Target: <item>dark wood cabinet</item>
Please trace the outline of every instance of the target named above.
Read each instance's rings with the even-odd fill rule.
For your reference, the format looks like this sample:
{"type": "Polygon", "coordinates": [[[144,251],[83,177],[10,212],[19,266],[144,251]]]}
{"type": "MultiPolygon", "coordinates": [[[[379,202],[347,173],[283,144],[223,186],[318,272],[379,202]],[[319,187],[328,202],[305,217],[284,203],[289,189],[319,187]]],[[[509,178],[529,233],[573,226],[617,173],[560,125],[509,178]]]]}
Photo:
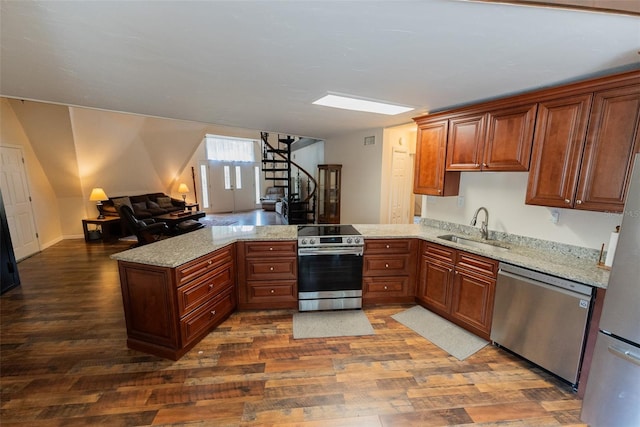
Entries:
{"type": "Polygon", "coordinates": [[[390,303],[409,303],[414,301],[415,295],[416,257],[416,248],[417,242],[413,239],[365,239],[363,266],[363,305],[370,305],[390,303]]]}
{"type": "Polygon", "coordinates": [[[640,150],[640,85],[631,85],[622,87],[548,101],[540,104],[532,158],[532,166],[527,189],[526,204],[600,211],[621,212],[624,206],[634,154],[640,150]]]}
{"type": "Polygon", "coordinates": [[[416,119],[418,126],[415,164],[414,187],[414,193],[419,194],[438,196],[453,196],[459,193],[460,172],[449,172],[445,171],[448,120],[430,121],[426,118],[416,119]]]}
{"type": "Polygon", "coordinates": [[[121,261],[118,262],[127,330],[127,345],[131,348],[166,358],[177,360],[214,328],[228,317],[236,309],[235,269],[233,245],[230,245],[176,268],[160,267],[121,261]]]}
{"type": "Polygon", "coordinates": [[[530,166],[530,160],[534,134],[536,115],[538,107],[536,103],[529,103],[524,105],[516,106],[490,111],[487,115],[487,135],[485,139],[481,169],[485,171],[528,171],[530,166]]]}
{"type": "Polygon", "coordinates": [[[640,84],[626,87],[599,92],[594,94],[584,152],[574,206],[580,209],[616,212],[622,212],[628,188],[633,162],[634,154],[640,152],[640,84]]]}
{"type": "Polygon", "coordinates": [[[335,224],[340,224],[341,175],[342,165],[332,164],[326,164],[324,165],[318,165],[318,223],[335,224]]]}
{"type": "Polygon", "coordinates": [[[417,289],[416,299],[421,305],[483,338],[489,339],[497,273],[498,262],[487,258],[435,244],[423,241],[420,269],[420,279],[417,289]]]}
{"type": "Polygon", "coordinates": [[[484,146],[486,114],[471,114],[449,119],[449,129],[447,141],[446,170],[451,171],[480,170],[481,166],[484,146]]]}
{"type": "Polygon", "coordinates": [[[236,242],[236,250],[238,265],[238,309],[263,309],[286,308],[297,308],[298,295],[297,290],[297,241],[256,241],[254,242],[236,242]]]}

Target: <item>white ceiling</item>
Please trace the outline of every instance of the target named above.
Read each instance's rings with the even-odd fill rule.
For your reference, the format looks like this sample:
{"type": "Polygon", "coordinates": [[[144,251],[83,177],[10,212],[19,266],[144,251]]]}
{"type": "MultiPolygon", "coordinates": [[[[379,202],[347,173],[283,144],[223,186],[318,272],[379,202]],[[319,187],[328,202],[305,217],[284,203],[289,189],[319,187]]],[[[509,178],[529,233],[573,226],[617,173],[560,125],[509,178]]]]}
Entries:
{"type": "Polygon", "coordinates": [[[406,123],[421,113],[524,91],[639,65],[640,17],[580,11],[449,0],[391,1],[0,1],[0,96],[12,97],[321,138],[358,130],[406,123]],[[353,112],[312,105],[311,102],[330,91],[414,106],[416,111],[396,116],[353,112]]]}

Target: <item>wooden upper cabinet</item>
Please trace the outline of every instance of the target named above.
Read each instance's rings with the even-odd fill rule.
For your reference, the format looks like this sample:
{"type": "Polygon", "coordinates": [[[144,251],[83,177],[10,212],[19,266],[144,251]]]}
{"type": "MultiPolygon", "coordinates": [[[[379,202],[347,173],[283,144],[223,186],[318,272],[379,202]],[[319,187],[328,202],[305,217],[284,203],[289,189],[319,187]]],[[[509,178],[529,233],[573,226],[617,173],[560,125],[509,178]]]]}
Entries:
{"type": "Polygon", "coordinates": [[[529,171],[529,165],[537,107],[536,103],[519,106],[509,107],[480,114],[475,114],[451,118],[449,124],[446,171],[529,171]]]}
{"type": "Polygon", "coordinates": [[[591,101],[591,93],[585,95],[571,96],[539,103],[532,153],[531,164],[526,197],[526,204],[563,207],[572,207],[584,144],[591,101]]]}
{"type": "Polygon", "coordinates": [[[483,155],[482,170],[491,171],[525,171],[529,170],[535,123],[538,105],[535,103],[493,111],[487,114],[487,132],[483,155]]]}
{"type": "Polygon", "coordinates": [[[453,118],[449,120],[449,127],[447,147],[447,155],[446,170],[452,171],[480,170],[483,154],[485,135],[485,124],[486,114],[465,116],[453,118]]]}
{"type": "Polygon", "coordinates": [[[628,188],[634,154],[640,151],[640,85],[598,92],[594,96],[575,203],[576,208],[588,210],[622,212],[628,188]]]}
{"type": "Polygon", "coordinates": [[[599,211],[622,212],[632,166],[633,154],[640,150],[640,85],[631,85],[583,95],[569,97],[540,104],[527,191],[526,203],[531,204],[599,211]]]}
{"type": "Polygon", "coordinates": [[[430,122],[417,120],[418,126],[415,166],[414,187],[414,193],[419,194],[442,196],[452,196],[458,194],[460,176],[459,172],[445,172],[446,151],[448,119],[430,122]]]}

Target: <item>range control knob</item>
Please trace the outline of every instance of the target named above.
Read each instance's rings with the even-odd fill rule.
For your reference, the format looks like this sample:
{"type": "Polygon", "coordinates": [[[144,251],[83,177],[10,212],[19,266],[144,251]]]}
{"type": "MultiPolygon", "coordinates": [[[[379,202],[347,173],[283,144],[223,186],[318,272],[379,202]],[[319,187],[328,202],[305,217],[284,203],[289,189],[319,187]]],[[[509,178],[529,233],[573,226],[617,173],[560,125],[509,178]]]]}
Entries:
{"type": "Polygon", "coordinates": [[[302,239],[301,242],[302,246],[303,245],[307,244],[307,240],[306,239],[302,239]]]}
{"type": "Polygon", "coordinates": [[[358,244],[360,243],[360,238],[358,237],[355,238],[355,243],[358,244]]]}
{"type": "Polygon", "coordinates": [[[350,244],[352,243],[352,238],[348,237],[350,238],[347,238],[347,243],[350,244]]]}
{"type": "Polygon", "coordinates": [[[315,244],[315,239],[313,238],[311,238],[309,242],[311,244],[315,244]]]}

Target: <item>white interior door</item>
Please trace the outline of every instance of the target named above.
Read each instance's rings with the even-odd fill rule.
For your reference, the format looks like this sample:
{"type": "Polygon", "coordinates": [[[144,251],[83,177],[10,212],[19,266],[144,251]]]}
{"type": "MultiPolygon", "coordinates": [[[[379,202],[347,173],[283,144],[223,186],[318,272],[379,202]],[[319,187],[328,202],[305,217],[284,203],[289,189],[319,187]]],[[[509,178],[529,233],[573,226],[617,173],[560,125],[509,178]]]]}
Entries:
{"type": "Polygon", "coordinates": [[[21,148],[0,147],[0,188],[2,192],[10,235],[16,260],[22,259],[40,251],[31,202],[21,148]]]}
{"type": "Polygon", "coordinates": [[[255,196],[254,163],[237,162],[212,162],[209,169],[211,185],[210,201],[211,211],[215,213],[243,211],[256,209],[255,196]]]}
{"type": "Polygon", "coordinates": [[[392,156],[392,167],[390,205],[390,223],[394,224],[409,223],[410,199],[407,186],[408,155],[407,151],[394,149],[392,156]]]}

